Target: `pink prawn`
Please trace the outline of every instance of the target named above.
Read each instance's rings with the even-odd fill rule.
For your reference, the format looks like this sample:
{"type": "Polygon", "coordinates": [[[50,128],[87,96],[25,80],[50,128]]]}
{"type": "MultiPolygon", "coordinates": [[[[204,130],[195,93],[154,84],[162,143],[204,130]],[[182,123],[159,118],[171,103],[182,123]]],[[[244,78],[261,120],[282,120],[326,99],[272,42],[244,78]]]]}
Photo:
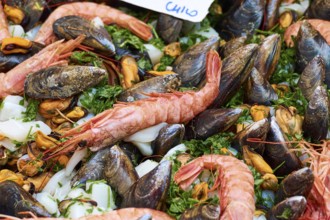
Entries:
{"type": "Polygon", "coordinates": [[[255,209],[254,190],[254,180],[251,172],[247,166],[241,161],[231,156],[215,155],[205,155],[195,159],[189,163],[181,167],[174,176],[174,181],[183,189],[187,189],[194,181],[204,169],[217,170],[219,174],[213,186],[210,190],[220,189],[218,193],[220,200],[221,213],[220,220],[249,220],[253,219],[255,209]]]}
{"type": "Polygon", "coordinates": [[[61,40],[49,45],[36,54],[30,58],[21,63],[6,73],[0,73],[0,98],[3,98],[9,95],[15,94],[19,94],[23,93],[24,89],[24,82],[28,74],[56,64],[60,64],[63,65],[67,64],[66,58],[70,53],[75,48],[80,45],[84,38],[85,37],[81,36],[76,39],[68,41],[63,43],[63,40],[61,40]]]}
{"type": "Polygon", "coordinates": [[[178,92],[159,94],[150,94],[150,98],[130,103],[124,103],[116,104],[113,109],[106,110],[83,124],[66,132],[63,136],[69,139],[56,148],[51,157],[71,151],[79,144],[89,147],[92,151],[96,151],[100,149],[116,142],[127,136],[131,135],[140,130],[163,122],[172,123],[179,123],[186,122],[190,120],[209,106],[217,96],[219,92],[219,85],[221,70],[221,61],[216,51],[211,51],[207,54],[206,69],[206,83],[204,87],[198,91],[178,92]]]}
{"type": "MultiPolygon", "coordinates": [[[[317,19],[310,19],[306,20],[318,31],[321,33],[320,34],[324,37],[328,44],[330,44],[330,21],[328,21],[317,19]]],[[[287,45],[291,47],[294,46],[294,43],[291,38],[292,36],[296,37],[300,28],[302,21],[300,21],[293,24],[287,28],[284,35],[284,39],[287,45]]]]}
{"type": "Polygon", "coordinates": [[[10,34],[8,28],[8,24],[7,19],[2,6],[1,1],[0,4],[0,44],[1,42],[4,38],[6,38],[10,37],[10,34]]]}
{"type": "Polygon", "coordinates": [[[35,39],[36,42],[44,44],[48,44],[54,41],[55,37],[53,31],[52,24],[58,19],[62,17],[71,15],[75,15],[83,17],[87,19],[92,19],[96,17],[100,17],[105,24],[109,24],[114,23],[133,32],[135,34],[142,39],[146,41],[150,40],[152,37],[152,33],[151,29],[148,25],[132,16],[126,14],[119,10],[110,7],[106,5],[99,4],[90,2],[76,2],[62,5],[58,7],[55,11],[51,13],[40,29],[35,39]]]}

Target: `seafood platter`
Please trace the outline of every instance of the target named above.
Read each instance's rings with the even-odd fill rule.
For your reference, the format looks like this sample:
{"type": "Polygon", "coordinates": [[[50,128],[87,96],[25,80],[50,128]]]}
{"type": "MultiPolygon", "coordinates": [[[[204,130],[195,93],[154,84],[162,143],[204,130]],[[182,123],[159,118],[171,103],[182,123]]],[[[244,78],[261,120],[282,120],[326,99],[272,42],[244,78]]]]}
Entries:
{"type": "Polygon", "coordinates": [[[194,22],[176,15],[184,12],[193,18],[198,12],[168,1],[173,8],[164,13],[117,0],[80,1],[44,0],[1,0],[0,15],[0,219],[32,219],[36,220],[71,219],[165,220],[169,219],[192,220],[200,219],[211,220],[330,220],[330,159],[329,106],[330,84],[330,0],[211,0],[207,15],[199,22],[194,22]]]}

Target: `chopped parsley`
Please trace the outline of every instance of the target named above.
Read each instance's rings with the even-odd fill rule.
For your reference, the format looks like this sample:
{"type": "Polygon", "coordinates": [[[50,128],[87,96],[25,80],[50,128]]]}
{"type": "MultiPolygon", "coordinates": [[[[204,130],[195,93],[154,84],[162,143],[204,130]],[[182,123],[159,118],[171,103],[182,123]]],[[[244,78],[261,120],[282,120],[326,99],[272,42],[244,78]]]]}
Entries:
{"type": "MultiPolygon", "coordinates": [[[[23,122],[29,122],[35,120],[37,116],[39,103],[41,103],[37,100],[33,99],[29,99],[28,102],[28,104],[26,108],[26,111],[22,113],[23,115],[23,122]]],[[[23,99],[22,101],[24,101],[23,99]]]]}
{"type": "Polygon", "coordinates": [[[157,67],[157,71],[165,71],[167,66],[171,66],[175,60],[175,57],[172,57],[168,55],[165,55],[161,57],[160,61],[160,65],[157,67]]]}
{"type": "Polygon", "coordinates": [[[102,63],[102,59],[100,58],[94,53],[87,51],[74,51],[71,56],[70,58],[71,62],[73,62],[81,65],[84,64],[88,63],[92,64],[97,67],[100,67],[102,63]]]}

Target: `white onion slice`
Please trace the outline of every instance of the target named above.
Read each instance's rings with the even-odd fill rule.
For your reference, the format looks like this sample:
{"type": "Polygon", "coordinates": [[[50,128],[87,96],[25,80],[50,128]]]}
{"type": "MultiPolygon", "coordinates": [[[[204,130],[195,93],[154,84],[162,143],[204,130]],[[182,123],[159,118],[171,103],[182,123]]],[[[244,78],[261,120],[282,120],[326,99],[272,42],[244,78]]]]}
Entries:
{"type": "Polygon", "coordinates": [[[114,197],[110,186],[105,183],[101,181],[90,181],[86,183],[86,188],[89,193],[90,191],[91,199],[97,202],[97,206],[103,209],[108,210],[112,210],[116,208],[115,202],[114,201],[114,197]]]}
{"type": "Polygon", "coordinates": [[[149,44],[144,44],[145,47],[153,65],[155,65],[160,62],[161,57],[163,56],[163,52],[154,46],[155,45],[149,44]]]}
{"type": "Polygon", "coordinates": [[[58,209],[58,205],[55,198],[54,198],[47,192],[43,192],[35,194],[34,195],[34,196],[38,202],[42,204],[48,212],[52,214],[56,214],[59,213],[58,209]]]}
{"type": "Polygon", "coordinates": [[[130,143],[132,143],[138,148],[142,155],[146,156],[150,156],[154,153],[153,152],[151,145],[151,142],[141,142],[133,141],[130,143]]]}
{"type": "Polygon", "coordinates": [[[62,169],[62,170],[58,172],[53,176],[51,178],[48,182],[44,188],[42,192],[47,192],[54,196],[56,189],[61,188],[62,188],[66,185],[64,184],[70,183],[70,181],[74,173],[69,177],[68,178],[65,174],[65,169],[62,169]]]}
{"type": "Polygon", "coordinates": [[[66,176],[70,176],[75,167],[87,154],[87,148],[82,148],[84,149],[77,149],[74,153],[73,155],[68,162],[65,169],[65,174],[66,176]]]}
{"type": "Polygon", "coordinates": [[[0,145],[4,147],[10,151],[13,152],[17,150],[18,148],[17,149],[16,144],[13,143],[12,140],[8,139],[10,138],[6,138],[0,141],[0,145]]]}
{"type": "Polygon", "coordinates": [[[67,198],[71,198],[72,199],[76,198],[80,197],[78,198],[90,199],[90,195],[85,192],[86,191],[81,188],[75,188],[73,189],[67,194],[67,198]]]}
{"type": "Polygon", "coordinates": [[[90,113],[89,112],[86,116],[78,120],[78,121],[73,125],[78,126],[84,123],[95,116],[94,114],[90,113]]]}
{"type": "Polygon", "coordinates": [[[25,36],[25,32],[22,26],[20,25],[9,25],[9,33],[10,33],[12,37],[20,37],[24,38],[25,36]]]}
{"type": "Polygon", "coordinates": [[[124,141],[129,142],[133,141],[138,142],[150,142],[156,139],[161,128],[162,128],[168,124],[164,122],[154,126],[141,130],[130,136],[125,138],[124,141]]]}
{"type": "Polygon", "coordinates": [[[149,159],[141,163],[137,166],[136,165],[135,169],[137,173],[140,178],[151,171],[152,170],[158,165],[158,164],[159,163],[149,159]]]}
{"type": "Polygon", "coordinates": [[[24,106],[17,104],[15,104],[8,102],[3,101],[2,106],[0,113],[0,121],[6,121],[10,119],[21,119],[23,118],[23,114],[22,113],[26,111],[26,108],[24,106]]]}
{"type": "Polygon", "coordinates": [[[89,203],[81,202],[77,202],[75,201],[70,204],[67,210],[68,218],[76,219],[86,215],[89,214],[91,213],[87,211],[93,209],[93,206],[89,203]]]}

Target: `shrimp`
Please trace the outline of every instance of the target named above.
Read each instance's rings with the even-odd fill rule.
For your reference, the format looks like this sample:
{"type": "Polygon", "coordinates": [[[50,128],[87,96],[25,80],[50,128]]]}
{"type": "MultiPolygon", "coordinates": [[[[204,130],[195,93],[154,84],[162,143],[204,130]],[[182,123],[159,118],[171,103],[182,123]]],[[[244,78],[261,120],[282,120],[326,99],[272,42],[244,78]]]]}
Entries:
{"type": "MultiPolygon", "coordinates": [[[[76,220],[106,220],[110,219],[113,220],[124,220],[128,219],[135,220],[142,218],[140,217],[148,216],[152,216],[152,220],[173,220],[173,218],[172,218],[165,213],[160,211],[155,210],[146,208],[123,208],[125,209],[120,209],[108,212],[103,214],[97,215],[90,215],[82,217],[75,219],[76,220]]],[[[67,218],[45,218],[43,217],[39,218],[35,216],[32,217],[34,218],[23,218],[26,220],[70,220],[67,218]]],[[[20,218],[18,218],[10,216],[1,215],[0,213],[0,218],[10,220],[17,220],[20,218]]]]}
{"type": "Polygon", "coordinates": [[[1,1],[0,4],[0,44],[1,42],[4,38],[6,38],[10,37],[10,33],[9,32],[7,19],[2,6],[1,1]]]}
{"type": "Polygon", "coordinates": [[[129,103],[123,103],[115,104],[113,109],[109,109],[103,112],[81,125],[66,132],[63,137],[68,139],[53,149],[50,157],[65,153],[74,149],[78,144],[89,147],[92,151],[96,151],[100,149],[116,142],[127,136],[131,135],[142,129],[164,122],[172,124],[186,122],[190,120],[209,106],[217,96],[219,92],[219,86],[222,64],[219,56],[217,52],[213,50],[207,53],[206,64],[206,83],[203,88],[196,92],[192,91],[184,92],[162,93],[163,94],[153,93],[149,94],[149,98],[129,103]]]}
{"type": "MultiPolygon", "coordinates": [[[[320,34],[324,37],[328,44],[330,44],[330,21],[328,21],[317,19],[307,19],[307,20],[316,30],[320,32],[320,34]]],[[[302,21],[300,21],[293,24],[287,28],[284,35],[284,39],[286,43],[286,45],[292,47],[294,46],[294,42],[292,41],[291,36],[292,36],[296,37],[300,28],[302,21]]]]}
{"type": "Polygon", "coordinates": [[[220,186],[218,194],[220,199],[221,214],[220,219],[223,220],[227,219],[236,220],[249,220],[253,219],[255,209],[254,192],[254,179],[250,170],[243,162],[231,156],[215,155],[206,155],[199,157],[182,167],[174,174],[174,180],[183,190],[187,189],[204,169],[217,170],[218,172],[218,176],[213,186],[210,190],[214,190],[220,186]]]}
{"type": "Polygon", "coordinates": [[[41,27],[35,39],[36,42],[44,44],[48,44],[52,42],[55,38],[52,27],[54,22],[58,19],[62,17],[71,15],[75,15],[83,17],[87,19],[92,19],[96,17],[100,17],[105,24],[115,23],[122,27],[127,29],[131,31],[143,40],[148,41],[152,38],[152,30],[148,25],[141,21],[116,9],[112,8],[108,6],[90,2],[78,2],[74,3],[65,4],[59,7],[52,13],[50,15],[41,27]]]}
{"type": "Polygon", "coordinates": [[[76,39],[68,41],[63,44],[63,40],[61,40],[49,45],[43,49],[33,56],[18,65],[6,73],[0,73],[0,98],[3,98],[9,95],[15,94],[19,94],[23,93],[24,89],[24,84],[26,77],[29,73],[37,71],[50,66],[58,64],[65,65],[67,64],[66,57],[69,56],[71,51],[81,44],[85,36],[81,36],[76,39]]]}
{"type": "Polygon", "coordinates": [[[306,152],[310,155],[309,162],[311,164],[310,167],[313,171],[314,177],[314,183],[310,194],[307,199],[307,205],[305,213],[298,220],[304,220],[321,219],[330,220],[330,149],[329,142],[324,142],[321,146],[321,152],[317,152],[310,144],[306,143],[301,145],[306,152]]]}

